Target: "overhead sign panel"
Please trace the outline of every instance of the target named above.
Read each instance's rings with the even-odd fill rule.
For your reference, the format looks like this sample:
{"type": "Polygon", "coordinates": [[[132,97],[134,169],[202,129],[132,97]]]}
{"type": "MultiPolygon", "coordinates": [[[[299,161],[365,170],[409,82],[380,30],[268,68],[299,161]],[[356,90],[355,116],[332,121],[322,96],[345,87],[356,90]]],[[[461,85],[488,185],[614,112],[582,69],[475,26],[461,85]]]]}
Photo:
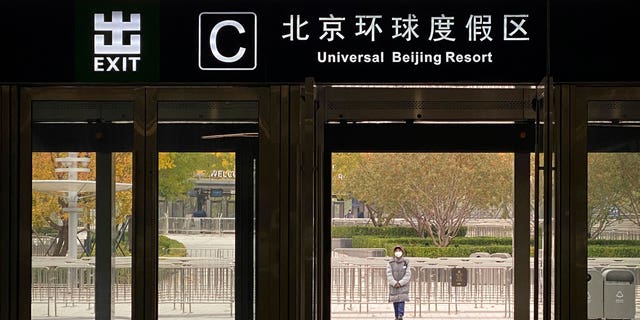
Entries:
{"type": "MultiPolygon", "coordinates": [[[[51,73],[43,76],[36,68],[24,70],[17,66],[9,66],[0,76],[2,81],[35,81],[54,78],[59,81],[102,82],[298,82],[311,75],[321,82],[418,82],[484,81],[495,82],[538,81],[545,75],[546,12],[543,2],[502,1],[397,1],[393,2],[349,1],[302,4],[298,2],[286,3],[200,1],[152,2],[95,2],[77,1],[74,8],[46,5],[31,18],[30,30],[14,29],[21,45],[15,48],[19,51],[28,51],[36,48],[39,39],[24,40],[35,36],[33,30],[47,29],[47,17],[54,15],[63,21],[56,28],[56,34],[74,36],[49,53],[53,61],[67,62],[39,71],[51,73]]],[[[15,11],[15,19],[24,18],[28,5],[17,5],[8,9],[15,11]]]]}

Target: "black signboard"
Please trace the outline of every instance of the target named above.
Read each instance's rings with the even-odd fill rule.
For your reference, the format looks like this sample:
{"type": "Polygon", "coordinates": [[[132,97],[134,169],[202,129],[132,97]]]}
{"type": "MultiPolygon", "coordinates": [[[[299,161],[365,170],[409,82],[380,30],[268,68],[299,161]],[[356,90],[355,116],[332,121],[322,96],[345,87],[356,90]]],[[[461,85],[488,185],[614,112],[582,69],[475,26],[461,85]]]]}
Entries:
{"type": "Polygon", "coordinates": [[[465,287],[467,286],[468,278],[468,271],[465,267],[459,268],[456,267],[451,270],[451,286],[456,287],[465,287]]]}
{"type": "Polygon", "coordinates": [[[0,77],[3,82],[36,82],[41,81],[114,83],[125,82],[197,82],[299,82],[310,75],[320,82],[450,82],[469,81],[500,82],[538,82],[546,73],[546,7],[544,1],[512,1],[500,0],[478,1],[458,0],[434,1],[325,1],[314,3],[295,2],[199,1],[82,1],[74,2],[31,2],[2,5],[0,16],[4,48],[0,77]]]}
{"type": "Polygon", "coordinates": [[[638,23],[640,19],[640,5],[639,1],[619,0],[580,1],[576,0],[553,0],[550,7],[551,17],[551,72],[556,82],[597,81],[640,81],[640,62],[637,41],[640,30],[638,23]]]}
{"type": "Polygon", "coordinates": [[[224,195],[223,190],[224,189],[211,189],[210,194],[211,197],[222,197],[224,195]]]}
{"type": "Polygon", "coordinates": [[[97,4],[93,2],[78,2],[75,8],[75,51],[74,68],[76,81],[97,81],[101,82],[134,81],[156,81],[159,77],[159,46],[160,40],[158,7],[144,3],[131,2],[120,4],[97,4]]]}

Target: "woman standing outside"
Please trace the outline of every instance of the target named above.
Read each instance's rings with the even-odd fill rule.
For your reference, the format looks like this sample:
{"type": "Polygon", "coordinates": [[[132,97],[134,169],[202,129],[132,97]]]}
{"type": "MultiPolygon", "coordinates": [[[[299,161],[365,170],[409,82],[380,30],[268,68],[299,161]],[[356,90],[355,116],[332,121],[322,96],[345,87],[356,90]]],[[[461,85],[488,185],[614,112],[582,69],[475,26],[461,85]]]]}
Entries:
{"type": "Polygon", "coordinates": [[[409,283],[411,278],[411,271],[408,262],[405,258],[406,253],[404,249],[401,245],[394,246],[394,256],[387,266],[386,270],[389,288],[389,302],[393,303],[396,320],[403,320],[405,302],[409,300],[409,292],[410,287],[409,283]]]}

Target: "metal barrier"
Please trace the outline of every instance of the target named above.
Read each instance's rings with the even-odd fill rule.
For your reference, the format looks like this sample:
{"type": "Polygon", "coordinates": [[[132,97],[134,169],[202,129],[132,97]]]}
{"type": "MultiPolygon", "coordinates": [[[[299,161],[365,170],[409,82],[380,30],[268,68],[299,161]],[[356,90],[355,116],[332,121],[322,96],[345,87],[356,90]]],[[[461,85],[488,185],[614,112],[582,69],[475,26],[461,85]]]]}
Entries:
{"type": "MultiPolygon", "coordinates": [[[[230,309],[230,316],[234,315],[235,293],[235,273],[233,259],[207,258],[167,258],[161,257],[159,262],[158,285],[158,304],[172,304],[174,310],[179,310],[184,313],[192,313],[192,304],[227,304],[230,309]]],[[[59,316],[58,308],[87,304],[87,310],[91,310],[95,304],[95,271],[92,258],[79,259],[71,263],[65,257],[34,257],[32,264],[31,304],[46,304],[46,315],[54,317],[59,316]],[[75,279],[75,284],[70,283],[70,278],[75,279]]],[[[115,304],[125,303],[130,304],[132,300],[131,261],[130,257],[116,257],[116,275],[112,293],[115,304]]]]}
{"type": "Polygon", "coordinates": [[[220,218],[204,217],[200,218],[184,217],[161,217],[159,220],[159,232],[163,234],[193,234],[204,233],[208,234],[235,233],[235,218],[220,218]]]}
{"type": "Polygon", "coordinates": [[[175,256],[195,257],[210,258],[221,259],[225,259],[233,261],[235,260],[235,249],[209,248],[162,248],[162,255],[177,257],[175,256]]]}
{"type": "MultiPolygon", "coordinates": [[[[458,314],[460,305],[468,305],[479,309],[490,305],[495,312],[495,306],[502,306],[504,317],[510,317],[513,299],[512,290],[512,276],[511,259],[479,258],[464,259],[444,258],[442,259],[410,259],[412,273],[410,299],[408,306],[412,306],[414,317],[423,317],[423,312],[438,311],[444,311],[458,314]],[[452,286],[452,268],[462,266],[468,270],[468,281],[465,287],[452,286]]],[[[375,258],[359,259],[350,257],[341,259],[334,259],[331,270],[331,294],[333,306],[342,311],[369,312],[372,305],[388,304],[388,287],[386,275],[386,258],[375,258]]],[[[408,307],[407,312],[412,308],[408,307]]]]}
{"type": "Polygon", "coordinates": [[[640,240],[640,231],[636,230],[630,230],[626,231],[605,231],[596,237],[597,239],[610,240],[640,240]]]}
{"type": "Polygon", "coordinates": [[[230,308],[230,316],[233,316],[233,307],[235,300],[235,274],[233,266],[225,265],[204,268],[192,266],[187,263],[175,268],[163,268],[159,270],[158,285],[158,302],[173,304],[174,310],[178,308],[185,313],[192,313],[192,304],[228,304],[230,308]]]}
{"type": "Polygon", "coordinates": [[[480,225],[476,226],[472,225],[467,225],[467,231],[465,236],[468,237],[513,237],[513,230],[512,226],[508,226],[498,225],[500,226],[480,225]]]}
{"type": "MultiPolygon", "coordinates": [[[[414,317],[427,317],[429,313],[491,312],[499,317],[510,318],[512,314],[513,292],[512,259],[491,257],[469,258],[409,258],[412,274],[410,297],[411,301],[407,304],[407,314],[412,313],[414,317]],[[466,286],[452,286],[452,268],[465,268],[467,272],[466,286]]],[[[235,280],[234,261],[229,252],[218,249],[218,257],[160,257],[158,279],[158,302],[185,313],[191,312],[194,304],[215,304],[228,305],[233,316],[235,299],[235,280]]],[[[46,315],[59,316],[59,307],[85,305],[89,311],[95,303],[95,272],[92,257],[70,260],[63,257],[32,257],[32,285],[31,296],[33,304],[46,305],[46,315]],[[70,285],[70,279],[75,279],[75,285],[70,285]]],[[[389,258],[382,257],[368,258],[340,257],[332,257],[331,275],[331,294],[332,312],[361,313],[386,312],[388,305],[388,288],[386,276],[386,265],[389,258]]],[[[116,274],[113,295],[116,304],[125,303],[130,304],[132,299],[131,274],[131,257],[116,257],[116,274]]],[[[626,269],[637,273],[640,259],[636,258],[620,259],[590,259],[589,266],[595,268],[620,268],[625,265],[634,266],[626,269]]],[[[636,293],[636,302],[640,299],[636,293]]]]}

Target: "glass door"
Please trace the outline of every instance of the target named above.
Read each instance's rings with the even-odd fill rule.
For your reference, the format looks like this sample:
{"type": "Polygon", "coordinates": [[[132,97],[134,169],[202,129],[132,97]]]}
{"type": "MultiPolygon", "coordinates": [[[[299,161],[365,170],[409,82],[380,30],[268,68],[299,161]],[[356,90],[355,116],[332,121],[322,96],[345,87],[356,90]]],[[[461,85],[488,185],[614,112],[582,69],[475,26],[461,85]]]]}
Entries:
{"type": "Polygon", "coordinates": [[[609,318],[634,319],[638,317],[640,306],[637,302],[639,295],[636,288],[638,283],[638,266],[640,261],[640,194],[640,88],[626,87],[580,87],[576,89],[577,107],[587,112],[587,157],[586,169],[587,173],[586,212],[587,286],[586,302],[588,318],[609,318]]]}
{"type": "Polygon", "coordinates": [[[329,279],[325,285],[325,297],[331,301],[326,312],[331,319],[392,317],[454,319],[473,317],[516,319],[530,318],[533,306],[531,279],[533,258],[533,191],[535,155],[535,113],[531,107],[537,92],[530,86],[425,86],[410,87],[376,86],[335,86],[321,91],[321,104],[327,114],[324,130],[325,172],[324,223],[328,230],[324,235],[331,240],[325,251],[330,261],[325,265],[329,279]]]}
{"type": "Polygon", "coordinates": [[[177,319],[186,317],[200,319],[253,319],[255,315],[255,237],[258,128],[257,124],[260,96],[253,91],[217,89],[173,90],[168,89],[151,92],[153,104],[157,106],[158,128],[158,281],[158,317],[177,319]]]}
{"type": "Polygon", "coordinates": [[[132,156],[133,124],[133,110],[140,100],[129,91],[116,89],[104,90],[85,89],[80,96],[76,89],[26,89],[24,102],[31,126],[31,148],[29,166],[31,170],[31,192],[24,196],[23,200],[30,198],[28,212],[30,231],[30,248],[24,248],[31,253],[30,282],[31,319],[43,319],[54,317],[64,319],[83,319],[132,318],[132,239],[131,235],[133,172],[132,156]]]}
{"type": "Polygon", "coordinates": [[[255,315],[255,239],[258,132],[258,108],[267,104],[268,91],[260,89],[158,89],[69,87],[65,88],[23,88],[21,100],[22,133],[26,140],[21,146],[22,180],[31,182],[20,190],[27,195],[21,198],[21,251],[27,273],[21,273],[19,283],[31,283],[30,289],[21,292],[20,301],[31,301],[18,313],[37,319],[53,317],[73,319],[150,318],[254,319],[255,315]]]}

